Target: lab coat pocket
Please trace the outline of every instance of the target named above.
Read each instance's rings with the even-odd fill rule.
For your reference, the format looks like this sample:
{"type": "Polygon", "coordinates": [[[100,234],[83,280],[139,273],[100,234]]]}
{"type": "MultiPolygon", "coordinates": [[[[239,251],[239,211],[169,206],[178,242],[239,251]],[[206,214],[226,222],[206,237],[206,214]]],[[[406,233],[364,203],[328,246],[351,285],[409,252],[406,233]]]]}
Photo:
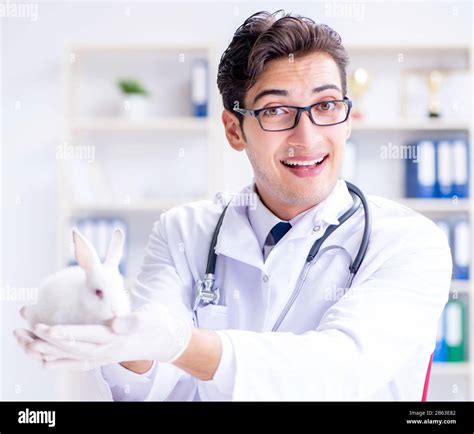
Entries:
{"type": "Polygon", "coordinates": [[[210,304],[206,306],[198,308],[196,315],[197,315],[198,325],[199,328],[203,328],[215,330],[227,329],[229,325],[229,309],[227,306],[210,304]]]}

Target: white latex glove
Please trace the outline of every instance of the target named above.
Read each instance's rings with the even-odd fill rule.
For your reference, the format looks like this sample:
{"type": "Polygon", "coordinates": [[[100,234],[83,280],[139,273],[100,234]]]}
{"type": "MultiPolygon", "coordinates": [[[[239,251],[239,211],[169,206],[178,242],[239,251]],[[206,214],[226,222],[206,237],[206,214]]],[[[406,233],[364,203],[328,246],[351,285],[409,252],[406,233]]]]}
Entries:
{"type": "Polygon", "coordinates": [[[66,368],[76,370],[86,370],[113,363],[138,360],[156,360],[160,362],[171,363],[180,357],[188,346],[191,339],[192,329],[192,324],[172,314],[166,306],[154,302],[141,307],[129,315],[118,317],[112,320],[109,325],[60,325],[50,326],[43,324],[38,324],[33,328],[34,334],[25,329],[16,329],[14,334],[18,342],[29,355],[43,361],[44,366],[48,368],[66,368]]]}

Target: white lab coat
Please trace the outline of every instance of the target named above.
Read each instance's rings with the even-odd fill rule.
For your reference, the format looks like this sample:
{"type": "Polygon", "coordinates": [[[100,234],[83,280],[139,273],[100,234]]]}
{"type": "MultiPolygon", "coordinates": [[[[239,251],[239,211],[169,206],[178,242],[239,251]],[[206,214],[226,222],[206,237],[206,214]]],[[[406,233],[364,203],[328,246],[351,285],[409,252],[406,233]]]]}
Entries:
{"type": "MultiPolygon", "coordinates": [[[[212,381],[199,381],[173,365],[159,364],[148,400],[420,400],[430,356],[435,346],[438,320],[448,299],[451,275],[451,256],[446,238],[433,222],[403,206],[383,198],[368,196],[372,217],[372,230],[368,251],[350,290],[343,294],[348,275],[349,255],[354,258],[359,247],[363,228],[363,207],[329,237],[310,270],[303,289],[277,332],[271,332],[272,327],[289,299],[299,278],[310,247],[323,233],[329,222],[346,211],[352,202],[344,181],[338,181],[338,191],[318,214],[318,220],[296,225],[273,249],[265,262],[243,206],[230,206],[223,221],[217,244],[217,285],[222,289],[221,306],[210,305],[199,311],[200,327],[223,329],[232,344],[235,367],[232,395],[222,394],[212,381]],[[321,227],[319,231],[312,231],[312,225],[321,227]],[[340,245],[342,249],[327,248],[340,245]]],[[[204,274],[211,237],[223,206],[206,201],[201,201],[174,208],[163,214],[153,229],[135,291],[137,305],[153,299],[167,304],[178,313],[190,317],[194,282],[204,274]]],[[[104,399],[111,399],[110,390],[96,370],[97,385],[104,399]]]]}

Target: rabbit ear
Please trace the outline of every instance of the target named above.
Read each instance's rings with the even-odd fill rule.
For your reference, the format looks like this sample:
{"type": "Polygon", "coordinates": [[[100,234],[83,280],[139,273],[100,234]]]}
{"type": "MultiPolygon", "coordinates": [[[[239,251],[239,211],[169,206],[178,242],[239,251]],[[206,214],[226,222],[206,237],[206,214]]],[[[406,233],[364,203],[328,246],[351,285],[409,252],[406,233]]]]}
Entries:
{"type": "Polygon", "coordinates": [[[122,230],[118,228],[116,228],[113,233],[108,248],[105,260],[104,259],[104,264],[113,267],[118,267],[122,256],[124,240],[124,234],[122,230]]]}
{"type": "Polygon", "coordinates": [[[101,263],[95,250],[91,244],[84,237],[78,230],[77,228],[73,228],[73,239],[75,250],[75,256],[79,266],[85,270],[87,274],[91,273],[93,267],[101,263]]]}

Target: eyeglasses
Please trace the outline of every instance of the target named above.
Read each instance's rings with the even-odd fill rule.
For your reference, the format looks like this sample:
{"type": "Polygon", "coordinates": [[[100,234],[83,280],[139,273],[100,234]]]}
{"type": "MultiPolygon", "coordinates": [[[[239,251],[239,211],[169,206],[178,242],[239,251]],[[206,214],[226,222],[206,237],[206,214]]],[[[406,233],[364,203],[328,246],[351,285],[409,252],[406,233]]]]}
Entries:
{"type": "Polygon", "coordinates": [[[302,112],[307,112],[312,123],[319,126],[327,126],[336,125],[345,122],[348,118],[352,106],[352,102],[349,98],[345,97],[341,100],[334,100],[322,101],[305,107],[289,106],[273,106],[255,110],[239,108],[235,107],[233,110],[243,115],[256,117],[261,127],[264,131],[283,131],[292,129],[296,127],[300,119],[302,112]]]}

